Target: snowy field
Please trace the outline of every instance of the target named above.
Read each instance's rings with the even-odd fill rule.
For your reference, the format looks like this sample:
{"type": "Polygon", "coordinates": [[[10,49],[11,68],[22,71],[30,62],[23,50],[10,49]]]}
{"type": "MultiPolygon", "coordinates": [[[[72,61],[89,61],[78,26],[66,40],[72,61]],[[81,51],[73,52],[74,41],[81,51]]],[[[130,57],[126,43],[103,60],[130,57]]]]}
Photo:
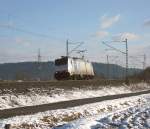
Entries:
{"type": "Polygon", "coordinates": [[[48,90],[50,89],[37,89],[39,88],[33,89],[35,88],[29,89],[28,93],[24,94],[15,94],[10,91],[9,90],[8,94],[0,94],[0,110],[11,108],[26,106],[38,105],[43,104],[56,102],[61,101],[77,99],[85,98],[102,96],[109,95],[125,93],[128,93],[147,89],[150,87],[148,84],[144,83],[139,83],[141,84],[136,84],[129,86],[124,85],[115,87],[116,86],[112,86],[104,87],[104,86],[94,90],[94,89],[87,88],[89,89],[81,89],[75,88],[71,90],[57,89],[59,88],[48,90]]]}
{"type": "Polygon", "coordinates": [[[92,104],[88,104],[71,108],[55,110],[37,113],[33,115],[19,116],[14,117],[6,119],[1,119],[0,122],[0,128],[2,128],[3,129],[6,124],[11,124],[12,129],[65,129],[131,129],[129,128],[136,129],[149,129],[150,127],[150,94],[144,94],[146,95],[141,95],[137,96],[124,98],[120,99],[112,100],[105,101],[92,104]]]}
{"type": "Polygon", "coordinates": [[[109,87],[111,88],[106,88],[94,90],[86,89],[85,90],[81,89],[77,89],[77,88],[72,90],[68,90],[60,89],[51,90],[50,93],[47,93],[43,91],[42,93],[37,92],[37,89],[30,89],[30,92],[27,94],[9,94],[1,95],[0,98],[0,110],[5,109],[18,107],[25,106],[38,105],[43,104],[50,103],[67,100],[70,100],[83,98],[94,97],[108,95],[116,94],[127,93],[131,92],[130,90],[124,87],[118,87],[120,88],[113,87],[109,87]]]}
{"type": "Polygon", "coordinates": [[[99,115],[94,115],[90,117],[84,118],[65,124],[64,124],[61,126],[54,127],[53,129],[132,129],[150,129],[150,94],[146,96],[141,96],[144,97],[146,101],[141,103],[137,104],[130,106],[126,108],[122,108],[119,110],[114,111],[107,114],[103,113],[97,114],[99,115]]]}
{"type": "MultiPolygon", "coordinates": [[[[128,97],[114,100],[109,100],[101,102],[80,106],[64,109],[53,110],[44,112],[40,112],[32,115],[18,116],[10,118],[4,119],[0,119],[0,129],[4,129],[5,124],[10,124],[12,129],[70,129],[126,129],[130,128],[137,129],[145,129],[150,128],[150,94],[146,94],[144,95],[140,95],[132,97],[128,97]]],[[[49,94],[47,94],[47,91],[38,92],[34,89],[31,89],[30,94],[17,94],[19,95],[10,94],[0,95],[0,102],[1,110],[8,108],[31,105],[36,105],[45,103],[49,103],[59,101],[75,99],[90,97],[102,96],[106,95],[115,94],[126,93],[135,91],[134,87],[143,87],[139,90],[148,89],[149,85],[141,83],[135,86],[130,86],[130,88],[126,86],[114,87],[105,88],[101,88],[98,90],[92,90],[88,89],[86,90],[80,89],[76,89],[64,91],[63,89],[56,89],[49,94]]]]}

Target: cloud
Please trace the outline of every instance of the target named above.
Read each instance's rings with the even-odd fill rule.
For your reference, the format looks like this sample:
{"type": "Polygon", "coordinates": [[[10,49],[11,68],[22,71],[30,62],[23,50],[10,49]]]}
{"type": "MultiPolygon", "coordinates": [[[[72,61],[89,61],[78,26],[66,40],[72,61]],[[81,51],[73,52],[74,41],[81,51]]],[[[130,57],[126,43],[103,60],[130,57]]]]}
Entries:
{"type": "Polygon", "coordinates": [[[110,34],[106,31],[100,31],[96,32],[96,37],[101,38],[103,38],[109,35],[110,34]]]}
{"type": "Polygon", "coordinates": [[[113,35],[113,40],[120,41],[125,40],[127,37],[128,40],[132,40],[132,41],[140,39],[140,36],[136,34],[128,32],[124,32],[126,33],[121,33],[114,36],[113,35]]]}
{"type": "Polygon", "coordinates": [[[108,17],[107,15],[104,15],[101,17],[100,30],[99,30],[94,34],[94,38],[96,36],[98,38],[103,38],[108,36],[109,34],[109,32],[104,30],[110,27],[118,21],[119,21],[120,17],[120,14],[117,15],[112,17],[108,17]]]}
{"type": "Polygon", "coordinates": [[[120,17],[120,14],[117,15],[112,17],[107,17],[109,16],[105,15],[101,17],[101,25],[100,25],[102,29],[105,29],[110,27],[114,24],[119,21],[120,17]]]}
{"type": "Polygon", "coordinates": [[[150,18],[148,21],[147,19],[144,23],[144,26],[147,27],[149,26],[150,28],[150,18]]]}

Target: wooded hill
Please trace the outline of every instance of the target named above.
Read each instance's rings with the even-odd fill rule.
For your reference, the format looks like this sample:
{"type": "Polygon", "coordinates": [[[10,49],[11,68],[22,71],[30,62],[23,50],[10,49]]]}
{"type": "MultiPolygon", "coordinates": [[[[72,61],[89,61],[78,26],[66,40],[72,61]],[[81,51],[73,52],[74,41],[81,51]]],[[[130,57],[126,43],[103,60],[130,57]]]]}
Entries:
{"type": "MultiPolygon", "coordinates": [[[[54,66],[54,62],[50,61],[51,62],[43,62],[39,63],[35,62],[30,62],[12,63],[8,63],[0,64],[0,79],[3,80],[50,80],[54,79],[53,74],[54,76],[54,71],[55,67],[54,66]]],[[[110,64],[109,65],[109,66],[106,64],[93,62],[94,71],[96,76],[96,78],[106,78],[113,79],[124,78],[125,76],[125,68],[118,65],[110,64]],[[109,72],[108,73],[108,69],[109,67],[109,72]]],[[[139,69],[131,69],[130,67],[129,71],[129,75],[133,75],[141,72],[141,70],[139,69]]]]}
{"type": "Polygon", "coordinates": [[[136,79],[148,81],[150,80],[150,67],[146,68],[145,70],[140,72],[140,73],[135,76],[136,78],[136,79]]]}

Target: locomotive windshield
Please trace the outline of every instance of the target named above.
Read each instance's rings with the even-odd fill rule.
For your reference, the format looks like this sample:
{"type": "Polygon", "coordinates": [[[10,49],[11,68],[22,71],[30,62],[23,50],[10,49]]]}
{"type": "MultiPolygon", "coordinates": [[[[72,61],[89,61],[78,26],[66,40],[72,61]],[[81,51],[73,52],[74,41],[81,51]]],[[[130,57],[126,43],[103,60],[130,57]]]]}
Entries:
{"type": "Polygon", "coordinates": [[[62,65],[66,65],[68,62],[68,58],[66,57],[64,57],[60,59],[56,59],[55,62],[56,67],[57,66],[62,65]]]}

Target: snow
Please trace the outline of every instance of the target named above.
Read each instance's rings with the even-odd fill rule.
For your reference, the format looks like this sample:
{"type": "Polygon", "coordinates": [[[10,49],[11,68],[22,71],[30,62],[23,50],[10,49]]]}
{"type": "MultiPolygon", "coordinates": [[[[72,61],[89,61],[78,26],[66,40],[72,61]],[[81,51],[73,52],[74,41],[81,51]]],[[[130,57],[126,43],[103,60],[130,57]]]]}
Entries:
{"type": "MultiPolygon", "coordinates": [[[[105,101],[96,103],[64,109],[53,110],[44,112],[40,112],[32,115],[18,116],[10,118],[4,119],[0,119],[0,129],[3,129],[6,124],[11,124],[12,128],[25,129],[23,128],[50,129],[90,129],[113,128],[117,128],[121,129],[134,128],[134,129],[139,128],[143,129],[146,128],[150,128],[150,94],[144,94],[146,95],[141,95],[112,100],[105,101]]],[[[102,96],[115,94],[128,93],[134,91],[139,87],[143,87],[140,89],[149,88],[148,84],[138,84],[130,87],[125,86],[127,85],[122,86],[105,88],[100,88],[96,90],[90,89],[82,89],[74,88],[73,90],[55,89],[51,89],[50,91],[38,89],[30,89],[30,92],[27,94],[14,94],[10,92],[9,94],[0,95],[0,109],[2,110],[8,108],[20,107],[21,106],[35,105],[60,101],[92,97],[102,96]]]]}
{"type": "MultiPolygon", "coordinates": [[[[147,103],[150,97],[150,93],[146,95],[142,95],[114,100],[110,100],[102,102],[100,102],[92,104],[88,104],[71,108],[55,110],[43,112],[38,113],[33,115],[19,116],[14,117],[6,119],[1,119],[0,122],[0,127],[2,128],[7,124],[12,124],[12,126],[18,128],[33,127],[38,129],[39,128],[52,129],[50,128],[57,129],[98,129],[95,127],[99,127],[99,128],[103,127],[105,128],[110,127],[114,125],[124,128],[122,127],[128,126],[127,124],[130,119],[132,119],[130,116],[137,118],[141,116],[143,112],[147,112],[146,116],[149,116],[149,117],[145,117],[144,121],[146,121],[145,124],[147,127],[149,123],[150,113],[150,109],[148,106],[149,104],[147,103]],[[129,115],[132,114],[134,115],[129,115]],[[135,115],[138,114],[137,116],[135,115]],[[71,118],[74,117],[73,119],[71,118]],[[70,120],[67,119],[69,118],[70,120]],[[71,121],[73,122],[68,122],[71,121]]],[[[134,124],[134,128],[140,120],[141,119],[136,119],[134,120],[134,124]]]]}
{"type": "Polygon", "coordinates": [[[95,97],[100,96],[111,95],[115,94],[128,93],[132,91],[122,86],[118,88],[114,87],[106,88],[100,88],[96,90],[88,89],[82,89],[74,88],[73,90],[55,89],[48,92],[50,93],[46,93],[49,91],[42,90],[44,91],[40,91],[40,89],[30,89],[30,93],[24,94],[8,94],[0,95],[0,110],[5,109],[18,107],[27,106],[38,105],[43,104],[56,102],[61,101],[77,99],[84,98],[95,97]]]}
{"type": "Polygon", "coordinates": [[[106,129],[111,128],[128,129],[130,128],[135,129],[146,129],[150,128],[150,98],[149,100],[150,93],[149,95],[144,97],[146,100],[146,102],[142,104],[140,104],[129,107],[126,109],[123,108],[123,109],[115,111],[116,112],[109,113],[103,116],[102,114],[96,115],[91,117],[85,118],[80,119],[63,125],[62,126],[54,127],[54,129],[106,129]]]}

